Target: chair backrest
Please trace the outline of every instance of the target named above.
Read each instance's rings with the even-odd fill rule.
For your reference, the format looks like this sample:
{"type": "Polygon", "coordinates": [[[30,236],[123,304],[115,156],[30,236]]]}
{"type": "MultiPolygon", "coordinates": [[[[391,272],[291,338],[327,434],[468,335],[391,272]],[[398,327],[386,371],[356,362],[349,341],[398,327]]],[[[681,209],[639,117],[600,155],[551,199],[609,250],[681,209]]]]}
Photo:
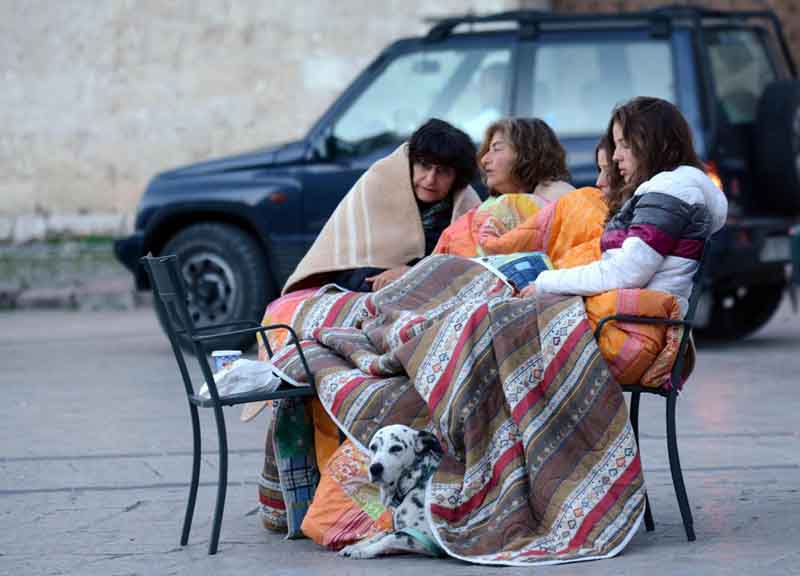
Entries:
{"type": "Polygon", "coordinates": [[[209,389],[209,394],[214,401],[218,402],[218,395],[211,370],[206,359],[206,350],[202,343],[194,338],[196,329],[188,312],[185,285],[180,275],[177,257],[172,255],[158,257],[146,256],[140,260],[148,274],[153,292],[156,306],[160,315],[183,379],[187,395],[191,396],[196,394],[181,346],[181,337],[192,344],[198,364],[209,389]]]}
{"type": "MultiPolygon", "coordinates": [[[[707,239],[704,244],[703,252],[699,261],[699,265],[692,278],[692,289],[689,300],[687,312],[684,319],[693,325],[696,311],[700,298],[705,288],[705,270],[710,250],[711,239],[707,239]]],[[[676,393],[682,388],[682,374],[686,360],[688,347],[691,340],[692,330],[692,325],[684,329],[679,346],[676,360],[671,373],[672,388],[676,393]]]]}
{"type": "Polygon", "coordinates": [[[690,295],[687,313],[685,317],[688,321],[693,322],[695,313],[699,302],[700,297],[704,289],[705,273],[706,264],[708,259],[708,255],[710,251],[710,240],[706,240],[704,248],[699,263],[698,267],[693,276],[692,281],[692,290],[690,295]]]}

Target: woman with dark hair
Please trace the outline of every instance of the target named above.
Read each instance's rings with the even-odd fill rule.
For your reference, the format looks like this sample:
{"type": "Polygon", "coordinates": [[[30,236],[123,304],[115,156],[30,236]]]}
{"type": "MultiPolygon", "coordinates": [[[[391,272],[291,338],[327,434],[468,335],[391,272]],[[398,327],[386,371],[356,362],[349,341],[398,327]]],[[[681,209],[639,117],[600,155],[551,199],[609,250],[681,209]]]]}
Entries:
{"type": "MultiPolygon", "coordinates": [[[[341,288],[357,292],[377,291],[402,276],[412,265],[431,253],[444,229],[460,216],[480,204],[480,198],[470,185],[477,174],[475,145],[464,132],[439,119],[430,119],[413,133],[408,142],[400,146],[390,155],[374,163],[358,180],[336,208],[309,250],[285,284],[282,297],[272,302],[265,312],[262,324],[290,323],[297,310],[325,284],[335,284],[341,288]]],[[[338,446],[338,433],[316,400],[312,402],[318,432],[316,442],[320,463],[338,446]]],[[[287,335],[284,331],[269,332],[269,342],[273,350],[278,349],[287,335]]],[[[242,419],[251,419],[263,407],[263,403],[245,406],[242,419]]],[[[263,343],[259,347],[259,358],[266,359],[266,352],[263,343]]]]}
{"type": "Polygon", "coordinates": [[[371,166],[342,200],[323,228],[313,245],[287,281],[283,290],[284,294],[305,287],[334,283],[349,290],[364,292],[380,289],[400,276],[419,260],[432,252],[443,230],[462,214],[480,203],[480,199],[469,184],[477,174],[474,144],[464,132],[439,119],[430,119],[413,133],[408,142],[371,166]]]}
{"type": "Polygon", "coordinates": [[[541,209],[575,188],[567,181],[570,177],[566,162],[566,153],[552,129],[543,121],[537,118],[506,118],[493,123],[487,128],[483,142],[478,152],[478,162],[490,196],[481,206],[468,212],[443,232],[434,253],[472,257],[484,254],[481,244],[481,237],[490,230],[493,235],[499,235],[511,229],[541,209]]]}
{"type": "Polygon", "coordinates": [[[541,292],[588,296],[622,288],[649,288],[674,295],[685,314],[691,289],[691,280],[707,239],[724,224],[727,214],[727,199],[705,173],[693,147],[690,127],[676,106],[664,100],[650,97],[637,97],[618,107],[613,113],[606,134],[617,170],[610,173],[612,193],[609,197],[609,215],[600,242],[602,257],[595,262],[572,268],[546,271],[520,293],[526,297],[541,292]]]}

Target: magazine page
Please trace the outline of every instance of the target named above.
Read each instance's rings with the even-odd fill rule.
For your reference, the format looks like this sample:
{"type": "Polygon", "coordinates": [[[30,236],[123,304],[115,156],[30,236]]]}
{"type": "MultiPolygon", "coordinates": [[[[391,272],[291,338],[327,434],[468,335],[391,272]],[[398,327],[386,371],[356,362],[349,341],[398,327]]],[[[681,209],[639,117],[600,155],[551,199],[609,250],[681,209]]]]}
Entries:
{"type": "Polygon", "coordinates": [[[491,255],[471,258],[482,264],[512,288],[519,291],[534,281],[542,271],[554,268],[548,256],[542,252],[516,252],[518,253],[491,255]]]}

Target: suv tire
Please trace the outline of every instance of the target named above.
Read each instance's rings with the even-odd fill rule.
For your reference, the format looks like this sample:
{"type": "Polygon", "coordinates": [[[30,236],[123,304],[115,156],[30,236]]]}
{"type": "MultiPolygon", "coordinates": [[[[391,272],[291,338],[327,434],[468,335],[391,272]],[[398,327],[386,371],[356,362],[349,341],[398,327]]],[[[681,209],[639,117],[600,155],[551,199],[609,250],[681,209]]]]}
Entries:
{"type": "Polygon", "coordinates": [[[800,210],[800,81],[792,80],[772,82],[766,88],[760,100],[755,127],[755,150],[757,185],[760,195],[767,204],[766,208],[783,212],[795,212],[800,210]]]}
{"type": "MultiPolygon", "coordinates": [[[[240,228],[229,224],[209,222],[194,224],[180,231],[162,249],[161,254],[175,254],[178,258],[181,273],[187,288],[187,302],[192,320],[198,327],[237,320],[251,320],[260,322],[268,301],[274,295],[269,278],[264,252],[254,238],[240,228]]],[[[248,350],[255,341],[253,336],[238,336],[208,342],[208,349],[220,348],[248,350]]],[[[184,349],[191,349],[190,343],[186,340],[179,343],[184,349]]],[[[159,321],[163,324],[163,320],[159,315],[159,321]]]]}
{"type": "Polygon", "coordinates": [[[709,323],[704,329],[698,329],[698,335],[710,339],[732,341],[742,338],[756,331],[768,322],[776,312],[782,301],[785,287],[784,283],[744,286],[736,290],[715,292],[713,298],[713,306],[709,323]]]}

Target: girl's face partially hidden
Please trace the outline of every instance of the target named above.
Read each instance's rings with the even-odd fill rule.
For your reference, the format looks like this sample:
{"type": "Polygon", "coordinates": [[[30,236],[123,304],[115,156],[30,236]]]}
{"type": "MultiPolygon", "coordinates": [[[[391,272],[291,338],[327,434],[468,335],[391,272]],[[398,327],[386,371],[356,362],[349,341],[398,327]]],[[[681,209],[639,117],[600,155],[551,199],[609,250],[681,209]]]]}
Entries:
{"type": "Polygon", "coordinates": [[[453,167],[434,164],[430,164],[426,162],[413,162],[413,168],[412,181],[415,195],[421,202],[432,203],[440,201],[447,197],[450,192],[455,180],[456,173],[453,167]]]}
{"type": "Polygon", "coordinates": [[[612,160],[617,163],[618,170],[622,176],[625,183],[630,183],[634,177],[638,168],[638,161],[635,157],[629,142],[624,137],[622,128],[616,121],[612,127],[615,149],[612,160]]]}
{"type": "Polygon", "coordinates": [[[493,133],[487,152],[480,158],[480,163],[485,175],[486,184],[492,193],[498,195],[525,192],[516,182],[511,173],[512,168],[516,158],[516,153],[510,143],[506,140],[505,135],[500,129],[493,133]]]}
{"type": "Polygon", "coordinates": [[[607,153],[604,148],[600,148],[597,153],[597,164],[599,172],[596,181],[596,185],[607,197],[609,192],[609,173],[612,167],[609,161],[607,153]]]}

